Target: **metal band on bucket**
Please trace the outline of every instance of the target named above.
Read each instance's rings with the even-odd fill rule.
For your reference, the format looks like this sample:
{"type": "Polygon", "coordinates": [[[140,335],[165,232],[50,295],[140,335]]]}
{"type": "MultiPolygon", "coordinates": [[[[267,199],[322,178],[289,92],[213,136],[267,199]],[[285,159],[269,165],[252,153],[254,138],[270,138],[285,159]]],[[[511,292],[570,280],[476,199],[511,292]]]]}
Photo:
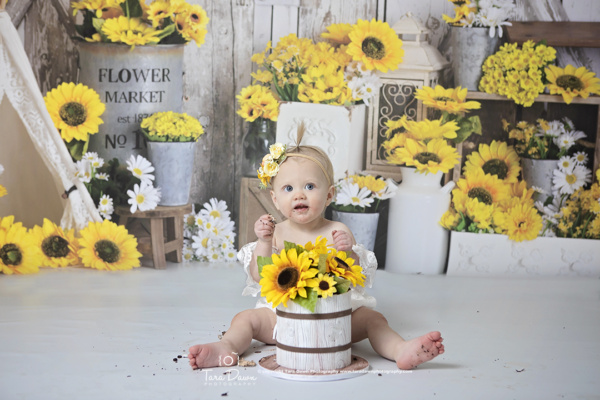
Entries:
{"type": "Polygon", "coordinates": [[[305,314],[289,313],[276,308],[276,315],[281,317],[290,319],[311,320],[318,320],[331,319],[338,318],[346,316],[351,315],[353,309],[349,309],[337,312],[329,313],[317,313],[305,314]]]}
{"type": "Polygon", "coordinates": [[[276,347],[282,350],[297,353],[317,354],[324,353],[333,353],[342,351],[350,349],[352,344],[350,343],[343,345],[333,347],[315,348],[304,348],[285,345],[280,343],[276,341],[276,347]]]}

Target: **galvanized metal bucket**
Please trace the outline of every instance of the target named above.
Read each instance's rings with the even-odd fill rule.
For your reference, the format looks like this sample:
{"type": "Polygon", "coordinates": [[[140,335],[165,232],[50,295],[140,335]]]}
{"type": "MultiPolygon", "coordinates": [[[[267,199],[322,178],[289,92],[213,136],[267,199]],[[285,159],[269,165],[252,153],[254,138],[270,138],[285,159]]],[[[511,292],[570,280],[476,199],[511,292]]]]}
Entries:
{"type": "Polygon", "coordinates": [[[482,66],[487,57],[495,53],[498,45],[498,36],[489,37],[489,28],[477,27],[451,27],[452,67],[454,75],[454,85],[466,88],[471,91],[477,91],[479,82],[482,76],[482,66]]]}
{"type": "Polygon", "coordinates": [[[193,170],[196,142],[148,142],[148,157],[155,169],[155,186],[161,189],[161,199],[158,205],[165,206],[178,206],[187,204],[189,200],[193,170]]]}
{"type": "Polygon", "coordinates": [[[90,136],[89,151],[94,151],[107,161],[116,157],[123,163],[133,154],[139,154],[145,157],[147,153],[144,136],[139,130],[140,123],[147,116],[160,111],[182,112],[183,100],[183,57],[184,45],[160,45],[136,46],[133,50],[129,45],[80,42],[79,47],[79,63],[80,71],[79,82],[95,90],[107,108],[101,118],[105,122],[100,125],[98,133],[90,136]]]}

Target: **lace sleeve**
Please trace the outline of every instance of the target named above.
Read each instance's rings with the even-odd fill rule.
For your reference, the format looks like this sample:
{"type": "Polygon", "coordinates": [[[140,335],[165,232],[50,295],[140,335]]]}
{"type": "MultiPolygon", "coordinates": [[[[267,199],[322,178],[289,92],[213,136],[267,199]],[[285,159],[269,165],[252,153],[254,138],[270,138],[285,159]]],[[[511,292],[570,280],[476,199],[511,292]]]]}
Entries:
{"type": "Polygon", "coordinates": [[[363,272],[366,277],[365,282],[365,287],[371,288],[373,284],[378,264],[374,253],[361,245],[359,244],[353,246],[352,250],[359,256],[358,264],[363,268],[363,272]]]}
{"type": "Polygon", "coordinates": [[[247,276],[246,279],[246,286],[243,290],[242,295],[246,296],[250,295],[256,297],[260,292],[260,285],[252,277],[249,270],[250,262],[251,262],[254,250],[256,248],[257,242],[250,242],[242,247],[238,253],[237,257],[239,262],[242,262],[244,270],[247,276]]]}

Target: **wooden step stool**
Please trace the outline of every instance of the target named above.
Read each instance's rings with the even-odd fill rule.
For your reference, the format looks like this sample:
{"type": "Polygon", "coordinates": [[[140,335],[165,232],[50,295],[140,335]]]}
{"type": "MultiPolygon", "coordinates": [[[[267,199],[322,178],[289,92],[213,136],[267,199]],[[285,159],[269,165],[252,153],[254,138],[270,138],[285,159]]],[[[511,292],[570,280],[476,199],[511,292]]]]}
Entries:
{"type": "Polygon", "coordinates": [[[184,215],[192,212],[192,205],[188,204],[181,206],[157,206],[155,209],[143,212],[139,210],[132,214],[129,207],[125,206],[118,206],[115,211],[119,218],[119,224],[127,227],[127,223],[135,219],[150,219],[150,236],[142,236],[135,232],[138,242],[138,250],[142,255],[151,259],[155,269],[166,269],[166,259],[173,262],[182,263],[184,215]],[[165,235],[165,226],[166,228],[166,238],[165,235]]]}

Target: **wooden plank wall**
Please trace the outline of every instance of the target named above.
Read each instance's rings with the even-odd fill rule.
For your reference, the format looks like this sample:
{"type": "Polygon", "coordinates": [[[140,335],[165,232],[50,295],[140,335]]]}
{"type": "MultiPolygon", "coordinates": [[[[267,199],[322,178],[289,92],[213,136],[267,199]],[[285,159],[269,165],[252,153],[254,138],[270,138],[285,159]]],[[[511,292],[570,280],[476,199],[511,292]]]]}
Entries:
{"type": "MultiPolygon", "coordinates": [[[[237,170],[241,160],[241,140],[245,127],[243,120],[237,116],[235,97],[244,86],[250,84],[253,66],[250,60],[251,54],[263,50],[267,42],[292,33],[317,40],[326,26],[332,23],[348,22],[352,23],[359,19],[377,18],[389,22],[391,26],[409,11],[419,17],[432,32],[432,44],[438,47],[442,53],[450,57],[448,26],[442,21],[442,14],[452,14],[452,5],[446,0],[251,0],[187,0],[205,8],[210,18],[206,42],[199,48],[194,44],[186,45],[184,57],[184,110],[200,119],[207,131],[198,147],[192,189],[192,202],[203,203],[213,196],[226,201],[237,223],[238,216],[240,177],[237,170]]],[[[14,19],[25,14],[24,45],[43,93],[64,81],[77,81],[77,50],[63,22],[71,15],[69,0],[12,0],[6,8],[14,19]]],[[[600,21],[600,2],[594,0],[545,0],[534,6],[523,0],[517,0],[524,19],[547,19],[570,18],[571,20],[600,21]]],[[[600,59],[597,48],[574,54],[581,57],[581,61],[600,75],[600,59]]]]}

